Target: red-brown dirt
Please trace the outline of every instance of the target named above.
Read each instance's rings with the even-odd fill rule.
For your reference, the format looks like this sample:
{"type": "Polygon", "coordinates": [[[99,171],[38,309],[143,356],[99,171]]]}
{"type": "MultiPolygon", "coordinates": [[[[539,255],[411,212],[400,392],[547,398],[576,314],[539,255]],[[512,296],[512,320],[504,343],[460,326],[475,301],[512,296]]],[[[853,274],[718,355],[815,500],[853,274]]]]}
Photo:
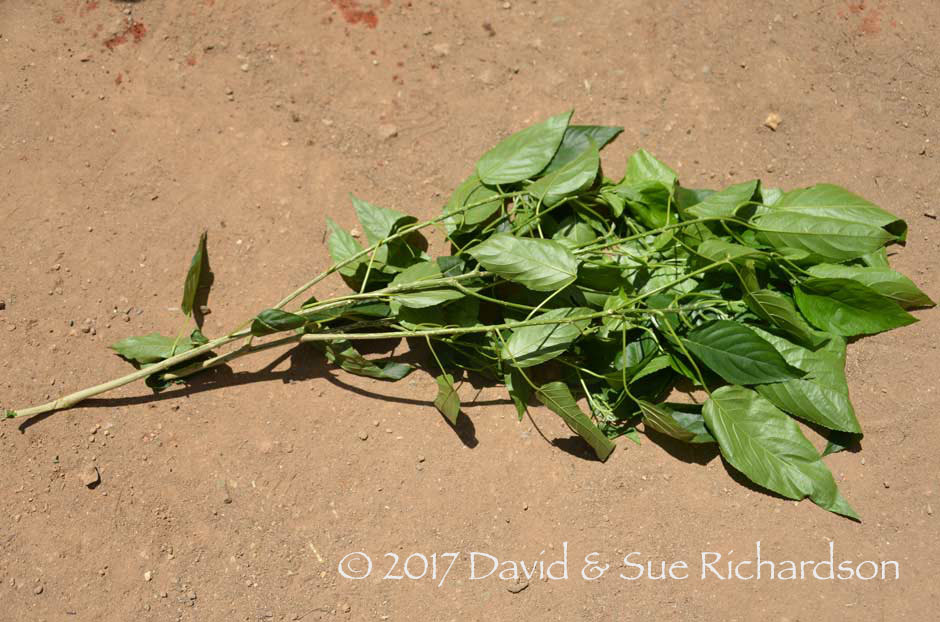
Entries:
{"type": "MultiPolygon", "coordinates": [[[[127,372],[106,346],[131,334],[178,332],[180,287],[198,235],[207,228],[215,280],[205,332],[217,336],[272,303],[327,265],[325,217],[354,226],[348,193],[422,217],[432,217],[485,150],[510,132],[573,106],[581,123],[623,124],[625,133],[604,153],[607,174],[619,176],[628,153],[641,145],[675,167],[690,187],[713,187],[756,177],[787,189],[824,181],[844,185],[909,220],[912,234],[891,260],[936,300],[940,294],[940,224],[937,220],[940,4],[929,0],[688,2],[522,0],[473,2],[281,1],[0,2],[0,301],[0,403],[23,407],[127,372]],[[783,118],[776,132],[761,125],[771,111],[783,118]]],[[[0,426],[0,620],[792,620],[930,620],[936,616],[940,496],[939,313],[921,310],[919,324],[851,344],[848,365],[851,393],[866,435],[862,451],[826,457],[846,497],[864,518],[860,524],[738,484],[717,455],[624,440],[606,465],[545,443],[529,419],[519,424],[501,389],[462,392],[472,426],[460,439],[433,408],[434,379],[420,373],[392,385],[338,373],[311,350],[259,354],[185,388],[154,395],[138,383],[70,411],[0,426]],[[751,559],[758,540],[765,558],[819,561],[834,541],[837,560],[897,560],[901,578],[887,581],[758,581],[698,579],[702,551],[751,559]],[[465,555],[444,582],[383,579],[391,552],[400,555],[482,551],[507,559],[554,559],[568,542],[570,577],[564,581],[532,581],[524,591],[495,577],[471,582],[465,555]],[[621,581],[619,559],[635,550],[641,560],[686,560],[690,579],[621,581]],[[362,582],[343,579],[336,564],[353,550],[372,554],[375,574],[362,582]],[[581,579],[582,558],[593,550],[614,567],[596,583],[581,579]],[[89,490],[79,476],[94,465],[102,482],[89,490]]],[[[549,440],[571,435],[552,413],[536,408],[534,420],[549,440]]]]}

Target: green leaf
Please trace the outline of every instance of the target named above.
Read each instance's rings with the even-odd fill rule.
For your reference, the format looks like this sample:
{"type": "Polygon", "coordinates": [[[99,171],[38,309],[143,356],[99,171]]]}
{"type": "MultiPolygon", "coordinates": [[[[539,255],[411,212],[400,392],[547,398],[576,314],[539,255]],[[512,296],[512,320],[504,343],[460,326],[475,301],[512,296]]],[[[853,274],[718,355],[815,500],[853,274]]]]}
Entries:
{"type": "Polygon", "coordinates": [[[661,433],[686,443],[701,444],[716,442],[713,436],[709,433],[704,424],[704,418],[700,413],[690,412],[684,412],[679,405],[661,404],[653,404],[644,400],[638,400],[638,404],[643,414],[643,420],[644,424],[661,433]]]}
{"type": "Polygon", "coordinates": [[[476,169],[481,181],[489,185],[514,183],[533,177],[546,168],[556,153],[564,137],[572,112],[570,111],[550,118],[544,122],[529,127],[511,135],[485,154],[477,163],[476,169]]]}
{"type": "Polygon", "coordinates": [[[578,406],[568,387],[562,382],[557,381],[543,385],[535,392],[539,401],[562,418],[569,427],[592,447],[599,460],[605,461],[616,447],[614,443],[605,436],[594,423],[578,406]]]}
{"type": "Polygon", "coordinates": [[[748,258],[762,258],[764,253],[756,249],[739,244],[726,241],[719,238],[712,238],[704,241],[700,244],[696,250],[698,254],[714,262],[728,259],[737,264],[743,264],[748,258]]]}
{"type": "Polygon", "coordinates": [[[600,162],[598,148],[592,141],[587,149],[583,151],[580,155],[566,164],[552,171],[542,175],[538,180],[526,188],[526,192],[550,207],[567,195],[576,193],[593,185],[598,173],[600,162]]]}
{"type": "Polygon", "coordinates": [[[354,374],[384,380],[396,381],[406,376],[414,369],[411,365],[387,361],[371,361],[362,356],[349,341],[342,340],[328,343],[325,347],[325,353],[328,360],[333,363],[338,365],[346,371],[354,374]]]}
{"type": "MultiPolygon", "coordinates": [[[[439,287],[441,288],[430,288],[418,291],[398,293],[392,295],[392,301],[402,306],[412,308],[424,308],[438,305],[451,300],[455,300],[464,297],[464,293],[454,288],[439,287]]],[[[443,277],[437,262],[426,261],[412,265],[397,275],[391,282],[389,287],[412,285],[419,286],[422,281],[435,280],[443,277]]]]}
{"type": "Polygon", "coordinates": [[[545,169],[543,175],[562,167],[576,158],[589,148],[592,141],[598,150],[602,149],[623,131],[623,127],[611,126],[595,126],[569,125],[565,132],[562,142],[551,161],[545,169]]]}
{"type": "Polygon", "coordinates": [[[784,294],[766,289],[762,289],[745,293],[744,300],[750,309],[758,316],[797,339],[800,343],[814,347],[819,346],[827,337],[815,331],[797,311],[792,299],[784,294]]]}
{"type": "Polygon", "coordinates": [[[730,218],[735,216],[738,209],[750,202],[759,188],[760,183],[757,179],[728,187],[707,197],[699,203],[687,209],[690,214],[700,218],[730,218]]]}
{"type": "Polygon", "coordinates": [[[845,361],[845,340],[834,335],[823,347],[813,351],[755,327],[755,332],[772,344],[788,363],[806,372],[805,377],[780,383],[766,384],[756,387],[756,391],[775,405],[788,413],[830,429],[859,434],[861,429],[849,397],[849,391],[844,371],[845,361]]]}
{"type": "Polygon", "coordinates": [[[497,190],[483,184],[475,172],[471,176],[459,185],[444,208],[444,214],[448,217],[443,221],[449,236],[456,232],[471,229],[484,222],[499,210],[502,205],[502,201],[497,190]]]}
{"type": "Polygon", "coordinates": [[[551,240],[518,238],[506,233],[496,233],[480,244],[466,251],[488,270],[508,280],[517,282],[535,291],[552,291],[562,288],[577,280],[578,260],[560,243],[551,240]]]}
{"type": "Polygon", "coordinates": [[[811,257],[834,261],[843,261],[855,258],[877,250],[895,237],[880,227],[868,223],[848,221],[819,215],[815,212],[777,209],[755,216],[753,221],[760,236],[767,244],[782,251],[787,249],[808,252],[811,257]]]}
{"type": "Polygon", "coordinates": [[[436,382],[438,386],[438,392],[434,402],[435,407],[448,419],[452,425],[456,425],[461,405],[459,397],[453,384],[454,382],[453,376],[449,374],[443,374],[436,377],[436,382]]]}
{"type": "Polygon", "coordinates": [[[858,446],[862,438],[862,434],[854,434],[837,431],[834,431],[829,434],[827,444],[822,453],[822,457],[835,453],[845,451],[850,448],[858,446]]]}
{"type": "Polygon", "coordinates": [[[517,411],[518,419],[521,421],[527,411],[527,405],[531,395],[532,389],[530,384],[523,378],[522,373],[516,369],[511,369],[504,374],[504,383],[517,411]]]}
{"type": "Polygon", "coordinates": [[[738,384],[757,384],[784,381],[801,377],[803,372],[789,365],[773,346],[744,324],[729,320],[719,320],[695,329],[682,339],[685,346],[709,368],[729,383],[738,384]]]}
{"type": "Polygon", "coordinates": [[[773,208],[828,219],[834,219],[849,223],[862,224],[885,229],[902,241],[906,237],[907,226],[904,221],[864,199],[838,186],[830,184],[820,184],[807,188],[787,192],[774,204],[773,208]]]}
{"type": "Polygon", "coordinates": [[[817,277],[847,279],[855,281],[868,287],[879,294],[896,302],[904,308],[931,307],[936,304],[910,280],[905,276],[887,267],[873,267],[851,266],[832,264],[818,264],[808,269],[809,273],[817,277]]]}
{"type": "Polygon", "coordinates": [[[677,180],[677,175],[673,170],[658,160],[644,149],[639,149],[628,159],[625,177],[621,183],[625,185],[633,185],[648,182],[657,182],[671,191],[677,180]]]}
{"type": "Polygon", "coordinates": [[[416,218],[391,209],[375,206],[350,194],[351,199],[358,218],[363,228],[370,245],[378,243],[402,227],[417,222],[416,218]]]}
{"type": "Polygon", "coordinates": [[[576,339],[581,336],[584,329],[590,324],[590,320],[580,320],[568,323],[568,318],[590,314],[593,310],[586,308],[560,308],[551,310],[533,317],[530,321],[556,321],[565,323],[540,324],[520,327],[514,331],[500,352],[500,358],[519,368],[528,368],[550,360],[565,352],[576,339]]]}
{"type": "Polygon", "coordinates": [[[856,519],[857,515],[841,496],[832,475],[811,443],[805,438],[796,422],[754,391],[738,386],[726,386],[714,391],[702,410],[706,424],[718,442],[722,455],[735,468],[755,483],[790,499],[799,500],[807,497],[824,509],[856,519]]]}
{"type": "Polygon", "coordinates": [[[200,286],[203,282],[203,277],[209,275],[203,275],[203,268],[207,261],[207,232],[204,231],[201,235],[185,280],[181,308],[186,317],[192,315],[194,302],[200,286]]]}
{"type": "Polygon", "coordinates": [[[894,301],[879,294],[871,288],[856,281],[842,278],[809,278],[794,286],[794,297],[800,310],[811,324],[822,330],[842,336],[852,336],[877,333],[914,323],[916,319],[905,311],[894,301]]]}
{"type": "Polygon", "coordinates": [[[252,321],[250,328],[251,334],[255,336],[263,336],[303,327],[307,320],[302,316],[291,313],[278,309],[267,309],[258,314],[252,321]]]}
{"type": "MultiPolygon", "coordinates": [[[[328,247],[332,260],[337,264],[341,264],[364,250],[361,245],[346,231],[331,219],[327,218],[327,225],[331,232],[328,241],[328,247]]],[[[359,277],[358,271],[368,258],[362,257],[340,268],[339,273],[350,280],[359,277]]]]}
{"type": "Polygon", "coordinates": [[[158,363],[175,355],[195,348],[194,344],[188,339],[177,339],[154,333],[142,336],[127,337],[109,347],[125,359],[144,365],[158,363]]]}

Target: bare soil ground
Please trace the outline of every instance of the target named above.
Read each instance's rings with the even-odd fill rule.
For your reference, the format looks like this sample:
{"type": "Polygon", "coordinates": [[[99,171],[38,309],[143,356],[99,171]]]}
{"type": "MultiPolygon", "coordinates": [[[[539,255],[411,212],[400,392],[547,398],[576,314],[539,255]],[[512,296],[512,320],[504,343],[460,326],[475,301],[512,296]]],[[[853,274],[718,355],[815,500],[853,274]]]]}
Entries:
{"type": "MultiPolygon", "coordinates": [[[[627,154],[641,145],[675,167],[686,185],[712,187],[756,177],[785,189],[825,181],[844,185],[908,219],[913,233],[891,260],[934,298],[940,297],[938,191],[940,184],[940,4],[931,0],[630,1],[486,0],[476,2],[171,0],[0,1],[0,396],[5,407],[24,406],[125,373],[127,367],[105,346],[131,334],[177,331],[179,288],[199,233],[207,228],[215,280],[205,332],[217,335],[271,303],[326,265],[325,216],[353,227],[347,192],[422,217],[433,217],[482,152],[509,132],[573,106],[581,123],[625,124],[626,132],[604,153],[607,173],[619,176],[627,154]],[[771,111],[783,118],[776,132],[762,126],[771,111]]],[[[552,414],[536,408],[534,421],[554,445],[543,441],[529,420],[520,424],[499,389],[463,392],[469,420],[458,437],[432,407],[434,379],[420,373],[394,385],[365,380],[327,368],[313,350],[264,354],[158,397],[136,384],[69,412],[0,426],[0,620],[923,620],[934,619],[940,591],[940,464],[939,313],[926,311],[918,324],[850,345],[848,369],[852,397],[867,435],[861,451],[826,458],[846,496],[865,520],[859,524],[737,484],[715,453],[621,439],[617,453],[603,466],[571,448],[570,433],[552,414]],[[897,560],[899,581],[699,580],[697,560],[703,550],[749,559],[758,540],[765,558],[819,561],[834,541],[837,560],[897,560]],[[471,582],[465,556],[445,582],[383,579],[391,552],[400,555],[482,551],[507,559],[555,559],[568,541],[570,579],[531,582],[525,590],[495,578],[471,582]],[[692,569],[689,580],[620,581],[618,558],[634,550],[638,560],[686,560],[692,569]],[[366,581],[344,580],[336,565],[350,551],[369,551],[377,567],[366,581]],[[581,558],[593,550],[614,567],[602,581],[581,580],[581,558]],[[95,464],[102,483],[89,490],[80,474],[95,464]]]]}

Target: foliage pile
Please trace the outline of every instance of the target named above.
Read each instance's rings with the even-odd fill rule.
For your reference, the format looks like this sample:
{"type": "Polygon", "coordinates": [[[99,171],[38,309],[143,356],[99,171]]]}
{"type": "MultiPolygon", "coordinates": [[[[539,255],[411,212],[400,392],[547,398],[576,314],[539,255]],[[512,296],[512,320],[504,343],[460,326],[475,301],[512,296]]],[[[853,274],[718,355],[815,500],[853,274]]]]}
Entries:
{"type": "MultiPolygon", "coordinates": [[[[889,268],[885,246],[905,242],[906,223],[844,188],[826,184],[785,192],[753,180],[715,191],[682,187],[675,172],[642,149],[630,156],[622,180],[604,177],[598,152],[623,130],[618,127],[569,125],[569,112],[513,134],[484,155],[435,220],[425,221],[352,197],[368,247],[330,220],[328,246],[335,265],[228,335],[210,341],[197,329],[189,337],[152,335],[127,338],[111,347],[140,370],[126,377],[9,416],[29,415],[71,406],[88,397],[144,377],[154,390],[249,353],[294,342],[314,342],[331,362],[351,373],[397,381],[413,370],[407,363],[365,358],[354,345],[358,340],[407,338],[429,349],[439,391],[433,403],[453,425],[461,411],[456,380],[474,372],[505,386],[520,418],[536,400],[558,414],[605,461],[614,448],[613,438],[624,434],[637,441],[636,424],[686,443],[717,443],[726,461],[754,482],[792,500],[807,498],[829,511],[857,517],[794,416],[829,436],[828,452],[856,442],[863,434],[851,404],[844,371],[847,338],[882,332],[915,322],[907,309],[934,305],[909,279],[889,268]],[[290,312],[283,308],[332,273],[338,273],[354,292],[322,301],[312,297],[290,312]],[[436,224],[445,226],[451,254],[429,258],[421,230],[436,224]],[[675,388],[704,392],[703,405],[663,402],[675,388]],[[237,340],[243,345],[222,355],[212,352],[237,340]],[[282,337],[254,344],[254,339],[276,334],[282,337]],[[589,415],[577,405],[585,397],[589,415]]],[[[202,236],[186,280],[182,308],[188,317],[207,274],[206,236],[202,236]]]]}

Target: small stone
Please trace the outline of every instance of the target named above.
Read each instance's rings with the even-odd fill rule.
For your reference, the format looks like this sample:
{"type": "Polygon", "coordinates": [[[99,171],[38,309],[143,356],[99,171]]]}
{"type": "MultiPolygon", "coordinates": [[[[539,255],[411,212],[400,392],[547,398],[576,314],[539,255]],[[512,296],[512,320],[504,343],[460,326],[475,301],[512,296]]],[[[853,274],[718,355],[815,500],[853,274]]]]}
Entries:
{"type": "MultiPolygon", "coordinates": [[[[101,481],[99,471],[95,465],[88,463],[83,466],[79,472],[78,476],[82,484],[88,488],[93,489],[99,485],[101,481]]],[[[89,438],[93,441],[94,437],[89,438]]]]}
{"type": "Polygon", "coordinates": [[[192,590],[188,592],[187,597],[189,601],[195,601],[197,598],[196,592],[192,590]]]}
{"type": "Polygon", "coordinates": [[[345,603],[341,605],[341,610],[345,613],[350,613],[351,609],[351,606],[347,603],[345,603]]]}
{"type": "Polygon", "coordinates": [[[933,514],[933,510],[931,505],[929,503],[926,507],[926,512],[928,515],[932,515],[933,514]]]}
{"type": "Polygon", "coordinates": [[[2,300],[0,300],[0,310],[5,310],[6,306],[6,302],[2,300]]]}
{"type": "Polygon", "coordinates": [[[386,140],[390,140],[398,135],[398,129],[395,125],[389,124],[381,124],[378,128],[378,134],[381,139],[386,140]]]}
{"type": "Polygon", "coordinates": [[[162,591],[159,593],[159,597],[164,599],[168,597],[168,593],[166,591],[162,591]]]}
{"type": "Polygon", "coordinates": [[[39,584],[34,588],[33,592],[35,595],[39,595],[43,593],[44,589],[43,585],[39,584]]]}
{"type": "Polygon", "coordinates": [[[866,463],[866,459],[863,457],[860,462],[863,467],[866,463]]]}
{"type": "Polygon", "coordinates": [[[506,1],[507,2],[503,2],[502,7],[503,9],[507,10],[512,8],[512,6],[510,2],[506,1]]]}
{"type": "Polygon", "coordinates": [[[358,434],[358,438],[362,441],[364,441],[368,440],[369,434],[363,431],[358,434]]]}
{"type": "Polygon", "coordinates": [[[378,427],[380,424],[379,420],[374,420],[373,419],[372,424],[374,427],[378,427]]]}
{"type": "Polygon", "coordinates": [[[885,489],[889,489],[890,488],[890,484],[888,481],[884,481],[883,484],[883,485],[885,489]]]}
{"type": "Polygon", "coordinates": [[[358,238],[361,236],[361,232],[358,229],[354,227],[354,228],[350,230],[350,235],[354,238],[358,238]]]}
{"type": "Polygon", "coordinates": [[[417,459],[418,462],[420,463],[424,463],[426,459],[423,455],[419,455],[417,459]]]}
{"type": "MultiPolygon", "coordinates": [[[[938,217],[936,213],[937,212],[929,211],[925,211],[924,214],[925,217],[936,220],[938,217]]],[[[3,307],[1,302],[0,305],[0,309],[4,308],[3,307]]]]}
{"type": "Polygon", "coordinates": [[[775,112],[769,113],[764,122],[763,125],[773,131],[777,130],[782,120],[781,116],[775,112]]]}
{"type": "Polygon", "coordinates": [[[422,34],[426,36],[431,35],[433,31],[431,27],[426,27],[422,32],[422,34]]]}
{"type": "Polygon", "coordinates": [[[149,570],[144,573],[144,580],[148,582],[152,581],[153,576],[153,572],[149,570]]]}
{"type": "Polygon", "coordinates": [[[245,63],[240,66],[241,71],[246,72],[249,70],[249,64],[247,63],[245,63]]]}
{"type": "Polygon", "coordinates": [[[433,49],[436,54],[441,57],[447,57],[450,53],[450,45],[447,43],[440,43],[433,46],[433,49]]]}
{"type": "Polygon", "coordinates": [[[512,584],[508,586],[507,585],[507,589],[510,593],[517,594],[528,588],[529,584],[527,581],[522,583],[512,584]]]}

